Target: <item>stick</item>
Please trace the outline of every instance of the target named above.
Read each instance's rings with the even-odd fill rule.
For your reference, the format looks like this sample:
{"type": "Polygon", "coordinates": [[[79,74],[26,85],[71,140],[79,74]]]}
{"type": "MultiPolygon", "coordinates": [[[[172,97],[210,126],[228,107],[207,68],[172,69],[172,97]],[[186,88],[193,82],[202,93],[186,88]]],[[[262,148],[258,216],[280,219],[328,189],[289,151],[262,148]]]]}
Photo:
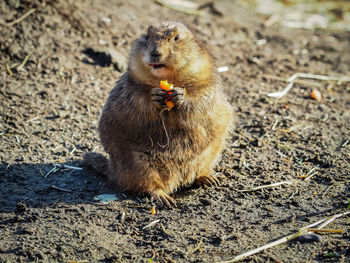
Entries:
{"type": "Polygon", "coordinates": [[[79,167],[72,166],[68,165],[60,164],[53,164],[59,167],[73,170],[83,170],[83,168],[79,167]]]}
{"type": "Polygon", "coordinates": [[[340,229],[319,229],[309,228],[308,230],[309,232],[322,233],[337,233],[341,234],[344,233],[344,230],[340,229]]]}
{"type": "Polygon", "coordinates": [[[8,72],[10,75],[11,77],[13,74],[13,73],[9,64],[7,62],[6,67],[6,68],[8,72]]]}
{"type": "Polygon", "coordinates": [[[332,185],[330,185],[325,191],[322,195],[322,198],[324,198],[324,197],[330,189],[330,188],[334,186],[332,185]]]}
{"type": "Polygon", "coordinates": [[[120,222],[123,224],[125,221],[125,215],[126,215],[125,211],[122,211],[120,218],[120,222]]]}
{"type": "Polygon", "coordinates": [[[311,179],[316,173],[317,175],[317,172],[313,173],[319,166],[320,165],[317,165],[314,167],[306,174],[306,178],[303,180],[307,181],[311,179]]]}
{"type": "MultiPolygon", "coordinates": [[[[297,79],[293,82],[297,84],[307,85],[311,86],[320,87],[322,86],[319,82],[297,79]]],[[[287,82],[288,84],[288,78],[279,77],[274,75],[266,74],[264,74],[263,77],[268,79],[280,81],[287,82]]]]}
{"type": "Polygon", "coordinates": [[[160,222],[159,218],[158,220],[153,221],[147,225],[142,228],[145,229],[149,228],[153,226],[159,222],[160,222]]]}
{"type": "Polygon", "coordinates": [[[203,243],[202,240],[200,240],[195,248],[190,251],[189,253],[192,254],[197,251],[203,249],[201,247],[203,243]]]}
{"type": "Polygon", "coordinates": [[[45,178],[52,173],[54,173],[58,171],[57,166],[54,164],[53,163],[54,167],[44,176],[45,178]]]}
{"type": "Polygon", "coordinates": [[[36,11],[36,8],[33,8],[31,9],[22,16],[11,22],[3,24],[10,27],[16,24],[21,22],[22,21],[27,17],[36,11]]]}
{"type": "Polygon", "coordinates": [[[208,17],[208,15],[202,11],[192,8],[191,8],[184,6],[176,5],[172,3],[170,2],[172,1],[162,0],[156,0],[155,2],[166,7],[174,10],[180,12],[191,15],[196,15],[208,17]]]}
{"type": "Polygon", "coordinates": [[[314,223],[307,226],[303,227],[297,232],[293,234],[284,237],[273,242],[267,244],[263,246],[249,251],[239,255],[230,260],[226,261],[222,261],[218,263],[228,263],[237,262],[257,253],[268,248],[281,244],[305,234],[312,233],[308,231],[308,229],[318,225],[321,224],[317,229],[320,229],[332,222],[337,218],[350,214],[350,210],[349,212],[345,212],[341,214],[337,214],[331,217],[327,220],[327,218],[322,219],[314,223]]]}
{"type": "Polygon", "coordinates": [[[50,188],[61,191],[66,192],[72,193],[72,191],[70,190],[65,189],[58,187],[54,185],[53,184],[50,188]]]}
{"type": "Polygon", "coordinates": [[[328,219],[327,221],[320,225],[317,229],[321,229],[332,222],[337,218],[350,214],[350,211],[346,212],[345,212],[341,214],[337,214],[328,219]]]}
{"type": "Polygon", "coordinates": [[[296,79],[299,78],[317,79],[318,80],[331,81],[350,82],[350,77],[342,76],[339,77],[335,76],[327,76],[314,74],[302,73],[295,73],[295,74],[288,78],[287,80],[289,83],[286,88],[282,91],[278,92],[268,93],[268,96],[271,97],[275,97],[279,99],[286,95],[293,86],[296,79]]]}
{"type": "Polygon", "coordinates": [[[240,190],[236,190],[239,192],[249,192],[258,190],[262,189],[269,188],[285,184],[289,184],[290,185],[294,183],[290,181],[282,181],[284,182],[279,182],[267,185],[264,185],[248,189],[240,190]]]}
{"type": "Polygon", "coordinates": [[[29,58],[29,55],[27,55],[24,59],[22,63],[19,65],[17,69],[19,70],[23,70],[22,69],[25,65],[27,62],[29,58]]]}

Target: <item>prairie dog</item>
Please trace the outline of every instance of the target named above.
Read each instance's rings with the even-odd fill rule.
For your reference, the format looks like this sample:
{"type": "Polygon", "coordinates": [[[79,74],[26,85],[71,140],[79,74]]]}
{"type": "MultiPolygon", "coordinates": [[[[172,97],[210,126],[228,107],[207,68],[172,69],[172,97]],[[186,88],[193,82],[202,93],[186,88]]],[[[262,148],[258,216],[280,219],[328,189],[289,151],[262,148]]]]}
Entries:
{"type": "Polygon", "coordinates": [[[147,34],[143,35],[134,42],[130,56],[128,70],[119,80],[112,90],[104,107],[99,123],[99,131],[101,142],[105,150],[109,154],[108,167],[104,172],[115,185],[127,191],[137,194],[148,194],[168,206],[176,206],[175,201],[170,195],[181,187],[188,186],[194,183],[201,185],[218,183],[218,179],[211,175],[213,168],[219,159],[228,136],[232,121],[232,109],[216,80],[212,58],[207,51],[198,41],[185,25],[175,22],[164,22],[149,26],[147,34]],[[165,80],[175,85],[169,96],[160,87],[160,80],[165,80]],[[176,105],[170,111],[165,104],[166,97],[176,105]]]}

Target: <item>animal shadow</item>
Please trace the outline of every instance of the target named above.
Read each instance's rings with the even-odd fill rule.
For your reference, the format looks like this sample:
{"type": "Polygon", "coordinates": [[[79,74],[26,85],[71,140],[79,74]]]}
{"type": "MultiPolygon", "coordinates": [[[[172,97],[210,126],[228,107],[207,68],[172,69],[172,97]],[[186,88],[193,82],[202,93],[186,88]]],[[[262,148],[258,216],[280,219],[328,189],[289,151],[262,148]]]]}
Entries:
{"type": "Polygon", "coordinates": [[[111,187],[105,179],[86,169],[79,167],[81,163],[77,161],[58,165],[56,164],[39,164],[25,163],[9,164],[5,162],[0,164],[0,212],[12,212],[22,208],[22,206],[31,207],[43,207],[52,206],[58,203],[74,204],[91,203],[97,203],[94,199],[96,195],[108,193],[116,194],[119,199],[125,199],[122,194],[111,187]]]}

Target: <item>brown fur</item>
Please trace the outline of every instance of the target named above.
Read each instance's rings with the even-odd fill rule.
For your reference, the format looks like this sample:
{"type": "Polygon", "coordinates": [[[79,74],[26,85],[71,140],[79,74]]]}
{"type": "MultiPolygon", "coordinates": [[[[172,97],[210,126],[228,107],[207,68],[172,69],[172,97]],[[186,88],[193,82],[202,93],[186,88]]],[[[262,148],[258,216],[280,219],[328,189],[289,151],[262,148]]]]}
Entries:
{"type": "Polygon", "coordinates": [[[212,59],[204,47],[199,43],[185,25],[168,21],[149,27],[148,34],[142,36],[135,41],[132,49],[128,71],[123,75],[111,92],[103,110],[99,125],[99,131],[102,144],[109,157],[108,178],[118,186],[128,191],[138,194],[148,194],[159,199],[167,205],[176,205],[169,195],[181,187],[190,185],[195,182],[199,184],[207,184],[216,183],[217,179],[211,176],[213,166],[217,163],[226,140],[231,123],[232,109],[216,81],[212,59]],[[175,86],[173,100],[175,107],[170,110],[166,110],[162,91],[159,87],[160,80],[167,80],[175,86]],[[157,70],[152,67],[153,63],[165,65],[157,70]],[[157,54],[156,59],[150,54],[157,54]],[[178,34],[180,39],[175,39],[178,34]]]}

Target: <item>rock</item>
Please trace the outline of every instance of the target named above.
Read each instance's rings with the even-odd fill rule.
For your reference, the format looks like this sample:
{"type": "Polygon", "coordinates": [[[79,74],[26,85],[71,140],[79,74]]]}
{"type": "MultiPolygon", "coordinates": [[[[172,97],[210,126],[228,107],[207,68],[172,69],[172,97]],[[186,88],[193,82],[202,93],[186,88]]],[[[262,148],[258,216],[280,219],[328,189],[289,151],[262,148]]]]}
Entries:
{"type": "Polygon", "coordinates": [[[305,243],[318,242],[322,242],[322,237],[320,235],[314,234],[306,234],[298,237],[298,241],[301,243],[305,243]]]}

